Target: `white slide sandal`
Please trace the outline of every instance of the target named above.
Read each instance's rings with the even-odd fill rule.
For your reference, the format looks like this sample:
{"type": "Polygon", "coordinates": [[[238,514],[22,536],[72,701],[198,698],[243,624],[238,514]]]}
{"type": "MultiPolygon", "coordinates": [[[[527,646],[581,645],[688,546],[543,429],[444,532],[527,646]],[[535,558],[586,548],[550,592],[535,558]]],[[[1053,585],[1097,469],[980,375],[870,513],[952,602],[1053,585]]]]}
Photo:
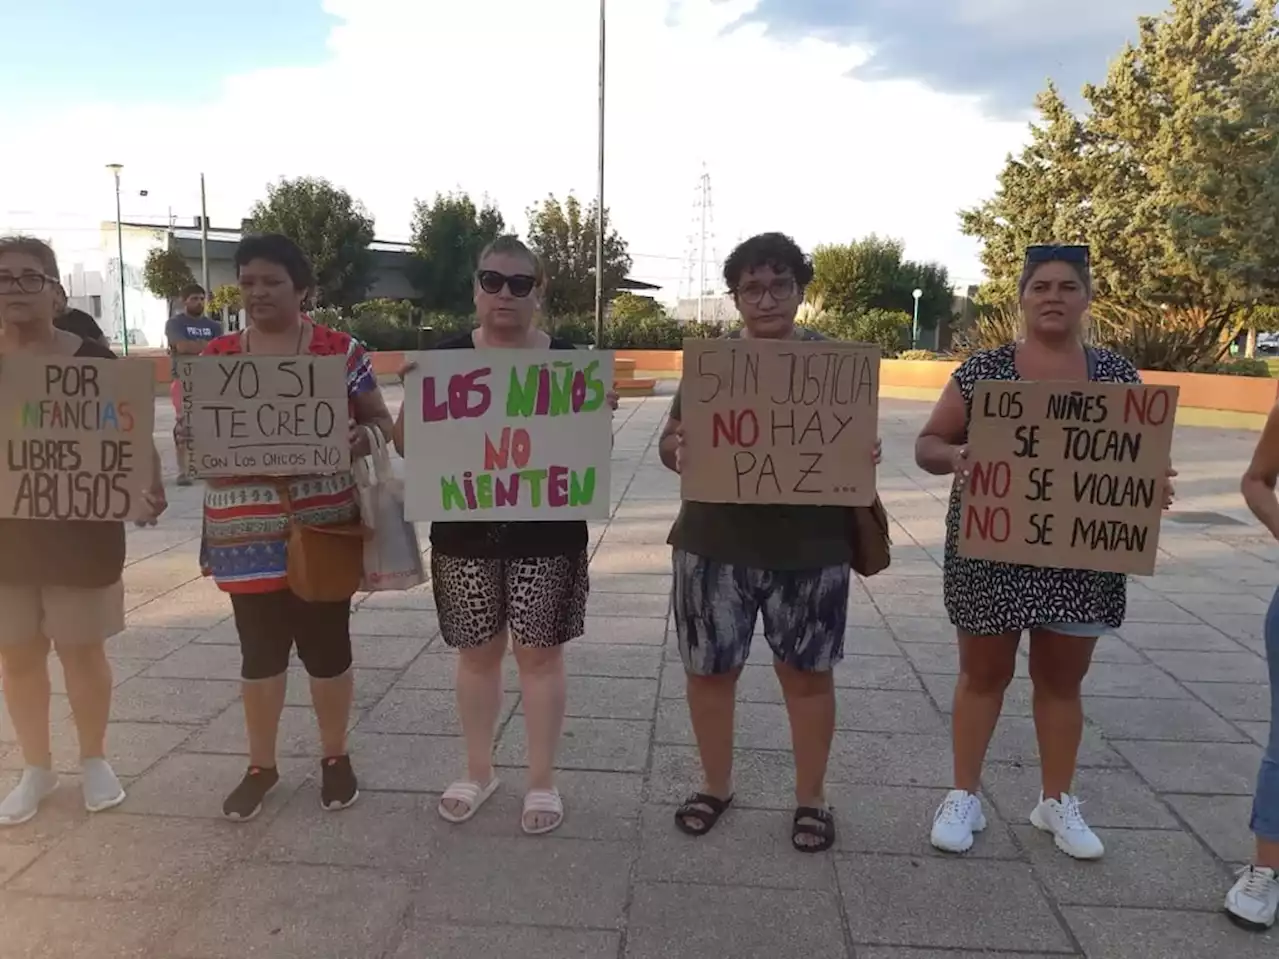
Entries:
{"type": "Polygon", "coordinates": [[[562,824],[564,816],[563,802],[557,789],[532,789],[525,795],[521,819],[521,825],[524,832],[529,835],[539,835],[552,832],[562,824]],[[535,813],[549,813],[557,816],[553,822],[545,826],[535,828],[528,825],[528,816],[535,813]]]}
{"type": "Polygon", "coordinates": [[[453,824],[461,824],[472,818],[499,786],[499,778],[495,775],[485,786],[473,781],[458,781],[451,784],[443,793],[437,811],[442,818],[453,824]],[[445,801],[460,802],[466,804],[466,810],[461,813],[453,813],[444,806],[445,801]]]}

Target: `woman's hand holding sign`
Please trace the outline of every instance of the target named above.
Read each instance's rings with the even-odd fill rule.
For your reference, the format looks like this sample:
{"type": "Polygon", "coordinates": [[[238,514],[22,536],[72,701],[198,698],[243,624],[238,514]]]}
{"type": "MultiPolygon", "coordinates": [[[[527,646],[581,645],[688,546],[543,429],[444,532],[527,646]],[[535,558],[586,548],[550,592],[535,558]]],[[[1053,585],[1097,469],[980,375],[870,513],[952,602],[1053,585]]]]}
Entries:
{"type": "Polygon", "coordinates": [[[1178,475],[1178,471],[1170,466],[1166,473],[1166,478],[1164,483],[1163,500],[1163,509],[1167,510],[1171,508],[1175,497],[1175,484],[1172,479],[1178,475]]]}

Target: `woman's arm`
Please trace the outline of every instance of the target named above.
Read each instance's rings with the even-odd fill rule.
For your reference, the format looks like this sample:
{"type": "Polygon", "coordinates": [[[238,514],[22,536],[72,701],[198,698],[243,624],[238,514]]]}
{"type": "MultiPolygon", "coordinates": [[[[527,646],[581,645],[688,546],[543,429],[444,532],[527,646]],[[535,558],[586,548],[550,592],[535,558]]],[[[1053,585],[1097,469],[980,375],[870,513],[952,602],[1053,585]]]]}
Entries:
{"type": "Polygon", "coordinates": [[[1280,538],[1280,521],[1276,491],[1277,476],[1280,471],[1280,451],[1278,445],[1280,434],[1277,421],[1278,409],[1273,405],[1257,444],[1250,464],[1241,481],[1241,492],[1251,511],[1275,537],[1280,538]]]}
{"type": "Polygon", "coordinates": [[[917,439],[915,446],[915,458],[918,466],[935,476],[966,472],[967,450],[962,444],[966,425],[966,410],[963,396],[955,379],[949,381],[917,439]]]}
{"type": "Polygon", "coordinates": [[[683,434],[680,420],[673,415],[669,415],[659,442],[659,453],[661,462],[669,469],[675,473],[680,473],[679,448],[683,441],[683,434]]]}
{"type": "MultiPolygon", "coordinates": [[[[368,426],[377,429],[385,438],[391,436],[393,428],[392,420],[380,388],[376,388],[357,394],[353,398],[355,425],[360,426],[368,426]]],[[[370,451],[368,437],[362,429],[352,429],[352,455],[357,456],[368,455],[370,451]]]]}

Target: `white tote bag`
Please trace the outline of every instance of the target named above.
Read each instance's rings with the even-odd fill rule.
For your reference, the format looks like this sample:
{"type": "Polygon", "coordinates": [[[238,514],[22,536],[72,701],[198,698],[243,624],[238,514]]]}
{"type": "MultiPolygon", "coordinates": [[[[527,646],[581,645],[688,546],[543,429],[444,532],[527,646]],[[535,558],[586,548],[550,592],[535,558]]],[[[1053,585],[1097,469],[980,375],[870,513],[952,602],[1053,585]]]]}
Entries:
{"type": "Polygon", "coordinates": [[[395,475],[385,439],[379,430],[366,428],[372,454],[357,461],[352,468],[357,483],[362,522],[370,532],[364,545],[362,591],[407,590],[423,583],[426,579],[420,544],[413,524],[404,518],[403,480],[395,475]]]}

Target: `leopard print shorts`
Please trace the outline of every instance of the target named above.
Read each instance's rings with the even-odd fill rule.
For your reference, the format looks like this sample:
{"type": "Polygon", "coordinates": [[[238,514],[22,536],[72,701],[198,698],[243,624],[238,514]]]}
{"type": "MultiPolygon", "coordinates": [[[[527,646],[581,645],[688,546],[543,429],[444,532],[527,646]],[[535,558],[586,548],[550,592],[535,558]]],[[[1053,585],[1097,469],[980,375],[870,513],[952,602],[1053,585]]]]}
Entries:
{"type": "Polygon", "coordinates": [[[506,626],[517,642],[527,646],[555,647],[582,635],[589,588],[588,561],[585,551],[563,556],[502,559],[457,557],[431,550],[432,585],[443,639],[452,648],[473,648],[483,645],[506,626]]]}

